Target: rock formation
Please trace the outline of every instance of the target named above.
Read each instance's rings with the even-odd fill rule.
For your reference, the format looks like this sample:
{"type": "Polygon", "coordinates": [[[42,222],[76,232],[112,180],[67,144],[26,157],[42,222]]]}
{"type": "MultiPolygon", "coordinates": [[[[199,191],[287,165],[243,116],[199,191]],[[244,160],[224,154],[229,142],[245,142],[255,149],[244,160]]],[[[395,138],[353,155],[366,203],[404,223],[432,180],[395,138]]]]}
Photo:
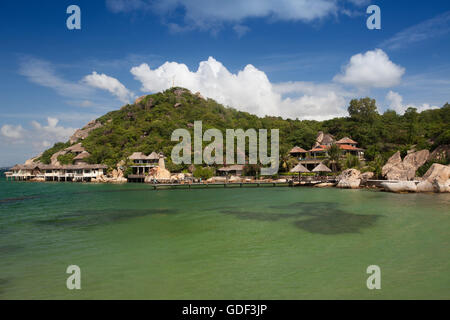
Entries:
{"type": "Polygon", "coordinates": [[[450,165],[445,165],[434,163],[424,175],[422,180],[417,186],[417,191],[422,192],[435,192],[439,193],[450,192],[450,165]]]}
{"type": "Polygon", "coordinates": [[[148,176],[146,176],[145,181],[146,182],[150,183],[154,181],[156,179],[157,181],[166,180],[170,180],[171,178],[171,172],[166,169],[159,167],[154,167],[156,168],[152,168],[148,176]]]}
{"type": "Polygon", "coordinates": [[[97,120],[93,120],[81,129],[76,130],[74,134],[71,136],[69,140],[71,144],[75,143],[80,140],[86,139],[91,131],[98,128],[102,126],[102,124],[101,123],[96,121],[97,120]]]}
{"type": "Polygon", "coordinates": [[[450,145],[440,145],[442,146],[438,146],[430,155],[429,154],[428,161],[433,161],[433,160],[437,161],[441,161],[446,159],[450,159],[450,145]]]}
{"type": "Polygon", "coordinates": [[[388,159],[387,163],[383,166],[382,171],[382,175],[389,180],[399,180],[403,181],[412,180],[415,178],[416,170],[425,164],[429,156],[429,150],[422,150],[417,152],[413,152],[409,154],[402,160],[399,152],[397,152],[392,156],[388,159]]]}
{"type": "Polygon", "coordinates": [[[396,182],[384,182],[380,185],[387,191],[398,193],[407,192],[416,192],[417,190],[416,182],[412,181],[400,181],[396,182]]]}
{"type": "Polygon", "coordinates": [[[361,183],[361,173],[359,170],[353,169],[348,169],[344,171],[337,177],[338,182],[337,187],[340,188],[346,188],[355,189],[359,188],[359,187],[361,183]]]}

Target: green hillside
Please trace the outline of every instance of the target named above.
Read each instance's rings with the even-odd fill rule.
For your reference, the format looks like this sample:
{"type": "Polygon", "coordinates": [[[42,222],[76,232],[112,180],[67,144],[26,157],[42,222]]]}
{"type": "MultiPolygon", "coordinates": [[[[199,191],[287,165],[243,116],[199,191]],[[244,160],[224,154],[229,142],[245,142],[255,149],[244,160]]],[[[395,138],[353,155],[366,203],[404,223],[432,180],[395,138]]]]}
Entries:
{"type": "MultiPolygon", "coordinates": [[[[260,117],[223,106],[211,99],[206,99],[183,88],[173,88],[164,92],[146,96],[138,103],[124,106],[119,110],[110,112],[96,120],[104,125],[92,131],[81,143],[92,156],[88,159],[88,163],[102,163],[113,167],[121,160],[125,159],[133,152],[139,151],[148,154],[153,151],[162,152],[167,156],[168,168],[174,171],[184,169],[173,165],[170,160],[171,149],[177,143],[170,141],[171,133],[178,128],[186,128],[193,134],[193,122],[203,120],[203,129],[216,128],[224,131],[228,128],[280,129],[280,151],[282,159],[295,144],[309,150],[313,144],[318,130],[333,134],[338,139],[348,136],[359,142],[361,147],[365,149],[368,160],[381,159],[385,160],[394,152],[398,150],[405,152],[414,145],[419,149],[433,149],[442,144],[450,144],[450,107],[448,103],[440,109],[426,111],[419,113],[414,109],[410,109],[402,116],[392,111],[388,111],[381,115],[377,113],[376,101],[368,98],[351,101],[349,108],[349,116],[325,121],[284,120],[279,117],[260,117]]],[[[45,153],[47,157],[57,151],[67,147],[70,143],[59,143],[45,153]]]]}

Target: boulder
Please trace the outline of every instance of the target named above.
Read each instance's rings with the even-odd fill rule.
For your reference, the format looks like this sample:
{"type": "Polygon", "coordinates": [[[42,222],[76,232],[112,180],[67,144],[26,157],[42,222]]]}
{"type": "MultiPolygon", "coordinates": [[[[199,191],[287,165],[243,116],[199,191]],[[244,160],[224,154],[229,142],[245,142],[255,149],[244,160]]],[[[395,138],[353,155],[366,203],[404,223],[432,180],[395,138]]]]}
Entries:
{"type": "Polygon", "coordinates": [[[450,177],[450,166],[448,165],[444,165],[436,163],[434,163],[423,176],[424,181],[425,180],[431,181],[434,179],[438,179],[442,181],[447,181],[450,177]]]}
{"type": "MultiPolygon", "coordinates": [[[[450,192],[450,165],[445,165],[434,163],[424,175],[423,180],[420,184],[423,189],[430,190],[430,183],[432,186],[434,192],[441,193],[445,193],[450,192]]],[[[432,192],[430,191],[423,191],[426,192],[432,192]]]]}
{"type": "Polygon", "coordinates": [[[404,171],[405,169],[408,173],[408,180],[410,180],[414,179],[415,175],[415,173],[420,167],[426,163],[430,153],[429,152],[428,150],[422,150],[420,151],[414,152],[409,154],[404,158],[402,163],[403,165],[404,171]]]}
{"type": "Polygon", "coordinates": [[[409,153],[402,161],[399,151],[389,158],[387,162],[382,169],[382,175],[389,180],[401,180],[399,181],[413,180],[415,177],[417,169],[423,165],[427,160],[429,156],[429,150],[420,150],[422,151],[413,152],[409,153]]]}
{"type": "Polygon", "coordinates": [[[361,181],[361,173],[359,170],[355,169],[348,169],[344,171],[337,177],[338,182],[337,187],[340,188],[345,188],[356,189],[360,187],[361,181]]]}
{"type": "Polygon", "coordinates": [[[434,187],[432,183],[426,180],[424,181],[422,181],[417,184],[417,192],[433,192],[435,191],[434,187]]]}
{"type": "Polygon", "coordinates": [[[415,192],[417,191],[417,187],[415,182],[413,181],[400,181],[398,182],[383,182],[381,185],[386,191],[398,193],[407,192],[415,192]]]}
{"type": "Polygon", "coordinates": [[[228,182],[232,182],[230,183],[237,182],[241,182],[241,178],[236,176],[231,176],[228,180],[228,182]]]}
{"type": "Polygon", "coordinates": [[[55,166],[59,166],[61,165],[59,161],[58,162],[58,158],[60,155],[64,155],[68,152],[64,150],[57,152],[52,155],[51,158],[51,165],[55,166]]]}
{"type": "Polygon", "coordinates": [[[71,144],[75,143],[81,139],[82,140],[88,137],[90,132],[95,129],[102,127],[102,123],[95,121],[97,120],[93,120],[81,129],[76,130],[74,134],[71,136],[69,140],[71,144]]]}
{"type": "Polygon", "coordinates": [[[144,181],[147,182],[153,182],[155,179],[159,181],[164,180],[170,180],[171,178],[171,172],[166,169],[158,167],[154,167],[156,168],[152,168],[148,176],[146,176],[144,181]]]}
{"type": "Polygon", "coordinates": [[[433,161],[433,160],[437,161],[441,161],[446,159],[450,159],[450,145],[440,145],[442,146],[438,146],[430,155],[429,154],[428,161],[433,161]]]}
{"type": "Polygon", "coordinates": [[[401,156],[399,151],[398,151],[393,155],[391,156],[383,167],[382,170],[382,175],[384,176],[388,175],[387,174],[392,168],[397,166],[401,164],[402,162],[401,156]]]}
{"type": "Polygon", "coordinates": [[[366,172],[361,174],[361,179],[365,181],[366,181],[373,178],[374,176],[374,172],[366,172]]]}
{"type": "Polygon", "coordinates": [[[314,187],[319,188],[324,188],[336,186],[335,185],[334,183],[320,183],[315,185],[314,186],[314,187]]]}

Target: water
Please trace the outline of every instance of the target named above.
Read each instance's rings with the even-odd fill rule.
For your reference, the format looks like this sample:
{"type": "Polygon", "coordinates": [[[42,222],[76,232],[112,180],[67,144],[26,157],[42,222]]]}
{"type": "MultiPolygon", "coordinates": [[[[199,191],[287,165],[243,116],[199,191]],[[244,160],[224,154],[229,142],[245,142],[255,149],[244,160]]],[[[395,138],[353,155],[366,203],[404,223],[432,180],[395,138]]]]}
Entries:
{"type": "Polygon", "coordinates": [[[301,188],[227,188],[191,190],[151,190],[146,184],[106,185],[59,183],[13,183],[2,180],[0,184],[0,299],[435,299],[450,299],[450,239],[449,194],[416,194],[400,195],[373,191],[301,188]],[[368,290],[366,286],[366,267],[374,264],[380,266],[382,274],[382,290],[368,290]],[[66,287],[66,267],[77,264],[82,269],[81,290],[69,291],[66,287]]]}

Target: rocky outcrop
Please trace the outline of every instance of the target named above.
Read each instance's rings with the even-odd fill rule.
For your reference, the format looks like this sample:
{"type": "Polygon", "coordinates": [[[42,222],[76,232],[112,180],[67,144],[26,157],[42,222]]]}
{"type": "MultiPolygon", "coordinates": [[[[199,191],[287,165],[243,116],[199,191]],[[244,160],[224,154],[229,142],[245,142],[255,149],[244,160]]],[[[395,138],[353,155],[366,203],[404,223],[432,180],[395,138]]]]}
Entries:
{"type": "Polygon", "coordinates": [[[425,164],[429,156],[429,150],[422,150],[417,152],[413,152],[409,154],[402,160],[399,152],[397,152],[392,156],[388,159],[387,163],[383,166],[382,171],[382,175],[389,180],[395,180],[406,181],[414,179],[418,168],[425,164]]]}
{"type": "Polygon", "coordinates": [[[399,181],[397,182],[383,182],[381,185],[386,191],[398,193],[411,192],[415,192],[417,191],[417,187],[416,182],[412,181],[399,181]]]}
{"type": "Polygon", "coordinates": [[[228,180],[228,182],[232,183],[241,182],[241,178],[237,176],[231,176],[228,180]]]}
{"type": "Polygon", "coordinates": [[[337,177],[338,183],[336,187],[340,188],[355,189],[359,188],[361,183],[361,173],[359,170],[355,169],[348,169],[344,171],[337,177]]]}
{"type": "Polygon", "coordinates": [[[401,156],[399,151],[398,151],[388,159],[387,163],[383,166],[382,171],[382,175],[385,176],[386,176],[389,171],[393,168],[398,166],[401,165],[402,161],[401,156]]]}
{"type": "Polygon", "coordinates": [[[319,188],[323,188],[332,187],[336,185],[335,183],[321,183],[314,185],[314,187],[319,188]]]}
{"type": "Polygon", "coordinates": [[[409,181],[387,182],[382,183],[381,186],[387,191],[400,193],[403,192],[428,192],[445,193],[450,192],[450,166],[434,163],[422,178],[420,182],[414,181],[409,181]]]}
{"type": "Polygon", "coordinates": [[[69,140],[71,144],[75,143],[80,140],[86,139],[91,131],[96,129],[102,127],[102,123],[95,121],[97,120],[93,120],[81,129],[76,130],[75,133],[71,136],[69,140]]]}
{"type": "Polygon", "coordinates": [[[440,146],[439,146],[429,155],[428,160],[429,161],[442,161],[446,159],[450,159],[450,145],[442,145],[440,146]]]}
{"type": "Polygon", "coordinates": [[[374,172],[366,172],[361,174],[361,179],[363,182],[371,179],[374,177],[374,172]]]}
{"type": "Polygon", "coordinates": [[[42,153],[39,154],[39,155],[33,158],[29,159],[25,161],[24,165],[29,166],[27,165],[40,164],[40,161],[37,160],[42,156],[42,153]]]}
{"type": "Polygon", "coordinates": [[[422,178],[422,180],[417,186],[417,191],[422,192],[430,192],[445,193],[450,192],[450,165],[445,165],[434,163],[425,174],[422,178]]]}
{"type": "Polygon", "coordinates": [[[170,181],[171,177],[171,175],[170,171],[160,167],[154,167],[156,168],[152,168],[148,176],[146,176],[145,181],[145,182],[150,183],[154,182],[154,180],[161,181],[170,181]]]}

